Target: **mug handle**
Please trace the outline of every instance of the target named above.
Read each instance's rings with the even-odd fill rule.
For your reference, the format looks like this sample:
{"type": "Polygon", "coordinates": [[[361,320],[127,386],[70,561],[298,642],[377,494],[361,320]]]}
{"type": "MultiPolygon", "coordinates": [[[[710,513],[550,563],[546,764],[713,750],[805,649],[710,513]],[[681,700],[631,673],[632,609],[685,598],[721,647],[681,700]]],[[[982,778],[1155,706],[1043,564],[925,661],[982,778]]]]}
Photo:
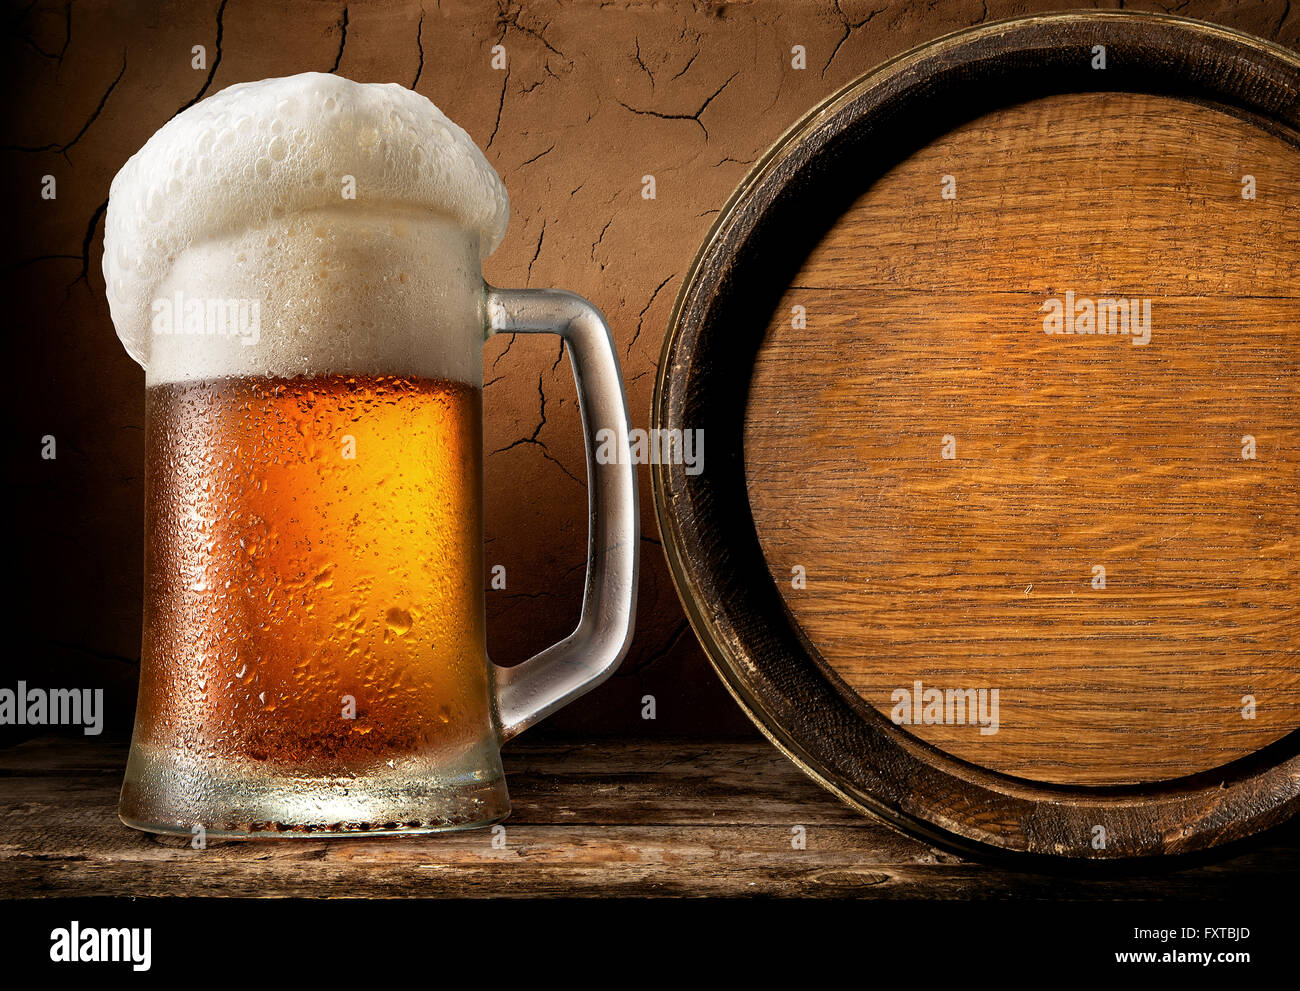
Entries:
{"type": "Polygon", "coordinates": [[[496,699],[502,743],[606,680],[628,651],[634,626],[639,552],[638,496],[630,449],[628,409],[612,335],[599,310],[577,294],[551,289],[498,289],[488,286],[486,298],[487,337],[500,333],[556,333],[567,344],[575,378],[585,438],[589,500],[588,560],[582,609],[578,625],[568,637],[516,666],[493,665],[496,699]],[[596,457],[596,435],[599,430],[613,430],[617,459],[603,464],[596,457]]]}

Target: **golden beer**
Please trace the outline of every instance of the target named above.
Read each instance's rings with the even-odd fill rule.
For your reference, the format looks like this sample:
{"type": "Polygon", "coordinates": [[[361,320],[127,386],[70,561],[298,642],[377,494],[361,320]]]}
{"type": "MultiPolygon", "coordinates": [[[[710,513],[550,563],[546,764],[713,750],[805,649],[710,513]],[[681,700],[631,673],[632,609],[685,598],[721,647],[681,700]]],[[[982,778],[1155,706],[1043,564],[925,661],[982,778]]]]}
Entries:
{"type": "Polygon", "coordinates": [[[360,773],[391,758],[461,751],[490,731],[484,628],[480,463],[481,407],[478,388],[450,381],[382,376],[326,376],[292,379],[233,378],[153,386],[148,391],[146,596],[139,731],[141,743],[237,762],[264,762],[314,774],[360,773]],[[173,660],[187,658],[183,678],[173,660]]]}
{"type": "Polygon", "coordinates": [[[188,767],[197,780],[184,789],[197,802],[207,788],[226,792],[236,785],[252,797],[248,814],[202,825],[218,833],[260,827],[256,794],[315,781],[314,804],[326,806],[348,779],[363,780],[376,821],[318,813],[314,828],[333,831],[425,828],[459,824],[466,812],[442,821],[382,821],[418,780],[429,787],[482,788],[486,808],[503,784],[474,772],[496,766],[491,691],[485,646],[481,503],[481,393],[476,386],[439,378],[337,374],[294,378],[236,377],[153,385],[147,390],[145,607],[140,699],[122,812],[129,821],[156,823],[175,811],[177,791],[158,789],[165,812],[140,780],[163,779],[150,765],[188,767]]]}

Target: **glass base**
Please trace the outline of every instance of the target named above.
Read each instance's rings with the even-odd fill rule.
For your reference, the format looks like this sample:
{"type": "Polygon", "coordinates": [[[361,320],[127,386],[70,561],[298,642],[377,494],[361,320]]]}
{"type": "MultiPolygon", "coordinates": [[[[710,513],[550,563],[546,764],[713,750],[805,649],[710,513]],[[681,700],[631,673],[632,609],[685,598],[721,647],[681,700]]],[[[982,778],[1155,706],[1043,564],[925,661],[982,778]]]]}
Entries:
{"type": "Polygon", "coordinates": [[[194,757],[133,744],[122,791],[119,816],[125,825],[150,832],[194,836],[201,826],[205,837],[215,839],[348,837],[422,834],[484,827],[507,818],[511,807],[494,740],[448,764],[445,757],[406,757],[344,775],[316,775],[271,768],[264,762],[194,757]]]}

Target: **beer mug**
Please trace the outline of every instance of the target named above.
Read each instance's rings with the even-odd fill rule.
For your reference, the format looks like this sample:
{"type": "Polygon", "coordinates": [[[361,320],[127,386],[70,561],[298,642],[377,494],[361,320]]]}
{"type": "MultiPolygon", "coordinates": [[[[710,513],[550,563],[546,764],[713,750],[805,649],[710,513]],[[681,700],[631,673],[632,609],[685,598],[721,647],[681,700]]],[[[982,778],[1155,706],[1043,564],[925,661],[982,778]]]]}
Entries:
{"type": "Polygon", "coordinates": [[[127,162],[112,184],[105,234],[104,273],[113,321],[124,346],[146,371],[146,514],[144,621],[139,702],[119,811],[124,824],[146,830],[222,837],[417,833],[487,825],[509,814],[499,745],[608,677],[626,652],[633,628],[638,559],[638,513],[626,404],[611,334],[597,309],[577,295],[545,289],[499,290],[484,284],[481,263],[504,235],[509,206],[500,180],[468,135],[413,91],[314,73],[230,87],[170,120],[127,162]],[[587,448],[590,551],[581,616],[571,636],[516,667],[496,667],[486,657],[482,504],[482,344],[491,334],[559,333],[573,363],[587,448]]]}

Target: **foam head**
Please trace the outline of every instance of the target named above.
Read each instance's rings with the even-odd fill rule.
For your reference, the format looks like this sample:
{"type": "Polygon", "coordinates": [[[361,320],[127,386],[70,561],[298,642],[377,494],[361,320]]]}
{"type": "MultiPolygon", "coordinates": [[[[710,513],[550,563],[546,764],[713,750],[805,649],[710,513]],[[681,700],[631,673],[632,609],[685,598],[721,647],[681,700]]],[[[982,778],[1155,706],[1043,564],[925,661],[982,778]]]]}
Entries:
{"type": "Polygon", "coordinates": [[[477,382],[481,377],[481,260],[497,248],[508,221],[508,202],[501,180],[466,133],[425,98],[395,84],[360,84],[334,75],[307,73],[231,86],[169,120],[123,167],[110,186],[103,265],[111,316],[127,352],[146,369],[149,384],[237,375],[289,375],[331,372],[428,375],[477,382]]]}

